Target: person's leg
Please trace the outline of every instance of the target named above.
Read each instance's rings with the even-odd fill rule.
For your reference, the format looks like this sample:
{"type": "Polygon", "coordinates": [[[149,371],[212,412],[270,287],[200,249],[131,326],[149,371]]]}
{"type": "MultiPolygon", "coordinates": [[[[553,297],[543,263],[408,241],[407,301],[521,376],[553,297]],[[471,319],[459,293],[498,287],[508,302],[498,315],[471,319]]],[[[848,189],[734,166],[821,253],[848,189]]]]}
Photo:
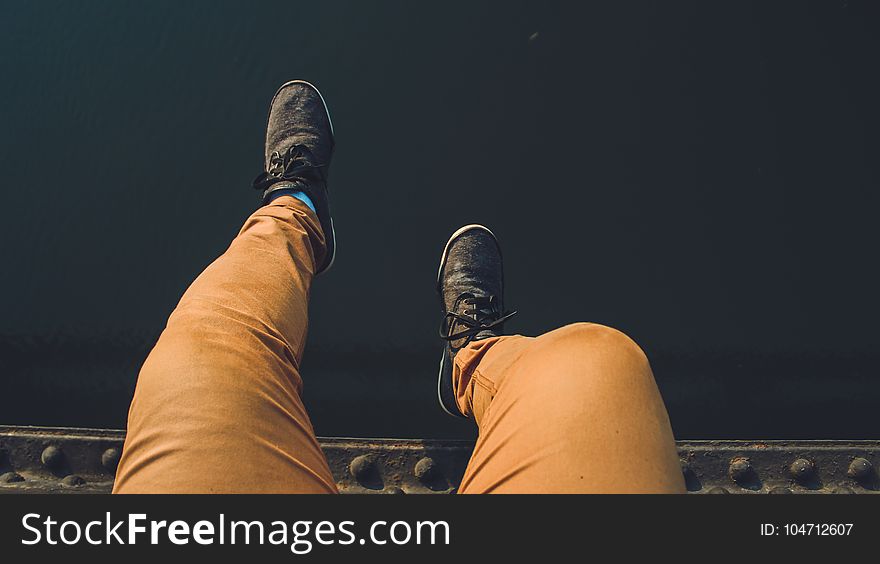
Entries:
{"type": "Polygon", "coordinates": [[[645,355],[635,343],[620,332],[595,324],[574,324],[536,338],[504,336],[503,325],[516,313],[504,311],[504,286],[501,248],[493,233],[482,225],[467,225],[452,234],[441,255],[437,286],[444,318],[440,333],[445,342],[438,378],[438,400],[449,414],[476,418],[480,435],[459,489],[462,493],[504,492],[515,493],[588,492],[684,492],[684,483],[668,417],[645,355]]]}
{"type": "Polygon", "coordinates": [[[573,493],[577,492],[684,493],[685,488],[669,420],[646,357],[633,341],[618,331],[600,325],[582,323],[570,325],[535,338],[516,336],[499,337],[472,342],[456,354],[453,376],[459,410],[476,419],[480,436],[460,487],[460,493],[573,493]]]}
{"type": "Polygon", "coordinates": [[[227,252],[208,267],[185,293],[141,371],[129,414],[128,431],[114,487],[115,493],[254,492],[336,492],[335,484],[300,397],[302,389],[299,367],[307,331],[308,294],[316,264],[321,264],[325,252],[324,239],[316,215],[301,201],[285,195],[251,215],[227,252]]]}
{"type": "Polygon", "coordinates": [[[265,204],[250,217],[226,253],[209,266],[185,293],[141,371],[129,413],[128,430],[113,492],[319,493],[336,491],[336,486],[301,399],[302,383],[299,370],[307,331],[309,291],[313,276],[331,267],[335,253],[335,239],[327,188],[327,175],[334,147],[333,128],[325,101],[314,85],[299,80],[283,84],[272,99],[267,123],[264,170],[254,182],[265,204]]]}

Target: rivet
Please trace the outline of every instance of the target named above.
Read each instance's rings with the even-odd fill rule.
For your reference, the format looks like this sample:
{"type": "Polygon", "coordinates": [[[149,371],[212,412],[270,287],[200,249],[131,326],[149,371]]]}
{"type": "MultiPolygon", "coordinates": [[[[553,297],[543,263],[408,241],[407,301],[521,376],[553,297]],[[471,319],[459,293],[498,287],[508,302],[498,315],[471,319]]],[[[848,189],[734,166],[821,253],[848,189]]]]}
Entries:
{"type": "Polygon", "coordinates": [[[70,487],[74,487],[79,486],[85,484],[85,480],[79,476],[71,474],[67,476],[61,480],[62,485],[70,487]]]}
{"type": "Polygon", "coordinates": [[[733,459],[730,464],[728,473],[730,478],[735,482],[740,485],[749,481],[754,477],[754,472],[750,462],[747,458],[738,457],[733,459]]]}
{"type": "Polygon", "coordinates": [[[859,481],[866,480],[871,477],[873,470],[873,466],[871,462],[865,458],[857,457],[851,463],[848,468],[847,475],[852,478],[859,481]]]}
{"type": "Polygon", "coordinates": [[[792,463],[789,468],[790,475],[796,480],[800,482],[808,481],[815,477],[816,469],[814,463],[811,461],[803,458],[799,458],[792,463]]]}
{"type": "Polygon", "coordinates": [[[120,453],[118,449],[114,448],[108,448],[101,454],[101,463],[110,473],[115,473],[120,457],[120,453]]]}
{"type": "Polygon", "coordinates": [[[60,448],[53,445],[50,445],[44,449],[41,455],[41,461],[44,466],[51,469],[58,469],[61,465],[64,459],[64,455],[60,448]]]}
{"type": "Polygon", "coordinates": [[[424,483],[435,481],[439,476],[439,470],[434,460],[429,457],[422,457],[416,464],[414,470],[415,476],[424,483]]]}
{"type": "Polygon", "coordinates": [[[791,494],[793,493],[791,489],[787,487],[781,486],[776,486],[778,487],[774,487],[768,491],[768,494],[791,494]]]}
{"type": "Polygon", "coordinates": [[[717,486],[709,489],[706,493],[711,494],[729,494],[729,491],[725,488],[717,486]]]}
{"type": "Polygon", "coordinates": [[[853,489],[846,486],[839,486],[832,491],[833,494],[855,494],[855,491],[853,489]]]}
{"type": "Polygon", "coordinates": [[[24,481],[24,478],[19,474],[15,472],[10,471],[10,472],[3,473],[0,477],[0,483],[15,483],[24,481]]]}
{"type": "Polygon", "coordinates": [[[359,455],[353,459],[349,466],[350,475],[360,482],[367,481],[376,470],[375,457],[371,455],[359,455]]]}
{"type": "Polygon", "coordinates": [[[384,492],[385,494],[396,495],[402,495],[406,493],[404,490],[399,487],[394,486],[387,488],[384,492]]]}

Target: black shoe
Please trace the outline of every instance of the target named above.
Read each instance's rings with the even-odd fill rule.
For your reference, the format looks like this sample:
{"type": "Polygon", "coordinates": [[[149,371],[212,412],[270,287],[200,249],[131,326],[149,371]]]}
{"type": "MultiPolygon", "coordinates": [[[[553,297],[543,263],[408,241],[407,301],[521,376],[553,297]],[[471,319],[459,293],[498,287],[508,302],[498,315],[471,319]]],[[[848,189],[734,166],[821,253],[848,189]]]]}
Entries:
{"type": "Polygon", "coordinates": [[[441,359],[438,383],[438,397],[442,408],[451,415],[463,417],[456,403],[452,383],[453,360],[458,351],[470,342],[502,335],[504,322],[517,312],[503,313],[503,273],[501,249],[493,233],[482,225],[469,225],[459,229],[451,236],[444,249],[439,267],[437,285],[444,317],[439,335],[446,341],[441,359]]]}
{"type": "Polygon", "coordinates": [[[335,258],[335,233],[330,213],[327,184],[327,177],[334,147],[334,132],[328,109],[322,96],[315,86],[302,80],[295,80],[282,85],[276,93],[270,105],[265,144],[265,171],[256,178],[253,187],[261,191],[264,204],[268,202],[273,191],[289,189],[298,190],[307,194],[314,204],[326,241],[327,250],[322,264],[316,266],[316,273],[320,273],[330,268],[335,258]]]}

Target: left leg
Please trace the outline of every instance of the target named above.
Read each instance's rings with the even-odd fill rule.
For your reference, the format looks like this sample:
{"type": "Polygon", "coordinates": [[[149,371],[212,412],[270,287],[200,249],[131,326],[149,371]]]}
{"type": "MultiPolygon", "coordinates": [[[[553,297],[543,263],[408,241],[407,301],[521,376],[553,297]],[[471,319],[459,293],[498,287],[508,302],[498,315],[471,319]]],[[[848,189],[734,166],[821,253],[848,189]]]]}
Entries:
{"type": "Polygon", "coordinates": [[[337,490],[301,399],[302,383],[299,367],[306,338],[308,295],[315,267],[324,257],[324,237],[315,215],[302,201],[284,196],[254,212],[226,252],[209,266],[185,293],[141,371],[129,413],[127,436],[114,487],[114,493],[329,493],[337,490]]]}
{"type": "Polygon", "coordinates": [[[303,81],[289,81],[278,90],[270,105],[265,148],[265,170],[254,183],[262,193],[264,205],[250,217],[227,251],[201,274],[184,295],[140,373],[129,414],[128,431],[113,491],[122,493],[309,493],[336,492],[335,484],[303,404],[300,365],[307,332],[309,291],[314,275],[330,268],[336,251],[326,181],[334,144],[332,123],[323,97],[313,85],[303,81]]]}

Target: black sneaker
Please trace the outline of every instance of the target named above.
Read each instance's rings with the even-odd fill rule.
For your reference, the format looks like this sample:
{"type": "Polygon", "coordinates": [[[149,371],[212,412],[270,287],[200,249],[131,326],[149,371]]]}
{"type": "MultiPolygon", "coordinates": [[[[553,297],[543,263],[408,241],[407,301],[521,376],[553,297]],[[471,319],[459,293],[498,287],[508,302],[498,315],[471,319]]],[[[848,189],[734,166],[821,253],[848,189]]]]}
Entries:
{"type": "Polygon", "coordinates": [[[316,266],[316,274],[330,269],[335,258],[336,245],[333,224],[330,213],[327,183],[328,171],[334,147],[334,132],[327,105],[317,88],[306,81],[295,80],[282,85],[276,93],[270,105],[265,142],[265,171],[254,180],[253,187],[261,191],[264,204],[268,202],[273,192],[288,189],[299,190],[307,194],[314,204],[326,241],[327,250],[323,263],[316,266]]]}
{"type": "Polygon", "coordinates": [[[466,225],[452,234],[443,251],[438,272],[437,286],[444,317],[439,335],[446,341],[441,359],[438,383],[438,397],[442,408],[451,415],[463,417],[456,403],[452,383],[453,360],[458,351],[470,342],[502,335],[504,322],[517,312],[503,313],[503,273],[501,249],[493,233],[482,225],[466,225]]]}

